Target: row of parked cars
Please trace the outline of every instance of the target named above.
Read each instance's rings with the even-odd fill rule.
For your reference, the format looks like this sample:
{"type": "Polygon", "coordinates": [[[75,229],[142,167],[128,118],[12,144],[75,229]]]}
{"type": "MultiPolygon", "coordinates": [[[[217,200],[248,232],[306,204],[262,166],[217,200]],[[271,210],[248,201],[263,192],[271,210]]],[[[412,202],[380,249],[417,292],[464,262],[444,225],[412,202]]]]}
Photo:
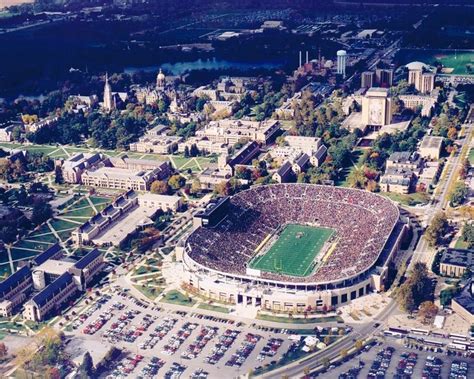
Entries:
{"type": "Polygon", "coordinates": [[[395,350],[394,348],[389,346],[378,352],[372,364],[368,374],[368,378],[384,378],[390,365],[391,360],[393,354],[395,350]]]}
{"type": "Polygon", "coordinates": [[[165,373],[164,378],[167,379],[176,379],[180,378],[184,371],[186,370],[187,366],[180,364],[174,361],[170,369],[165,373]]]}
{"type": "Polygon", "coordinates": [[[165,361],[156,357],[152,357],[150,362],[142,369],[140,373],[140,377],[145,378],[153,378],[157,377],[158,371],[165,365],[165,361]]]}
{"type": "Polygon", "coordinates": [[[205,362],[214,365],[221,359],[234,343],[240,332],[241,331],[228,329],[219,337],[217,344],[212,348],[210,355],[205,358],[205,362]]]}
{"type": "Polygon", "coordinates": [[[181,346],[191,334],[193,330],[197,328],[198,324],[194,323],[186,322],[176,333],[172,335],[164,347],[162,353],[167,355],[171,355],[175,353],[181,346]]]}
{"type": "Polygon", "coordinates": [[[469,366],[467,362],[463,361],[458,361],[456,360],[451,363],[449,378],[450,379],[466,379],[470,376],[468,376],[469,372],[469,366]]]}
{"type": "Polygon", "coordinates": [[[267,357],[274,357],[279,349],[283,343],[283,339],[279,338],[270,338],[260,352],[257,358],[257,360],[261,362],[262,361],[267,357]]]}
{"type": "Polygon", "coordinates": [[[166,317],[155,327],[154,332],[150,333],[148,337],[144,341],[144,342],[139,345],[140,348],[145,350],[154,348],[155,345],[166,336],[175,325],[177,323],[178,319],[166,317]]]}
{"type": "Polygon", "coordinates": [[[202,351],[209,341],[217,335],[219,329],[218,327],[202,326],[199,334],[194,341],[190,344],[186,350],[181,353],[181,357],[185,359],[195,359],[202,351]]]}
{"type": "Polygon", "coordinates": [[[231,357],[225,364],[227,366],[236,366],[241,367],[242,365],[255,348],[258,343],[262,337],[259,335],[251,333],[247,333],[244,340],[242,344],[236,352],[231,357]]]}
{"type": "Polygon", "coordinates": [[[441,373],[442,372],[443,360],[437,357],[432,356],[428,356],[426,360],[425,365],[423,369],[422,376],[423,379],[440,379],[442,378],[441,373]]]}
{"type": "Polygon", "coordinates": [[[418,355],[413,352],[403,352],[399,361],[396,369],[397,373],[393,379],[411,379],[414,372],[414,368],[416,364],[418,359],[418,355]]]}
{"type": "MultiPolygon", "coordinates": [[[[227,319],[213,316],[205,315],[197,313],[191,313],[191,317],[197,318],[203,320],[218,322],[220,323],[233,325],[235,324],[239,327],[240,326],[244,324],[240,322],[234,323],[236,322],[233,320],[227,319]]],[[[180,314],[184,317],[188,314],[185,312],[181,312],[185,314],[180,314]]]]}
{"type": "Polygon", "coordinates": [[[78,329],[81,325],[83,325],[86,320],[90,317],[106,303],[111,299],[111,295],[105,294],[98,298],[97,300],[94,304],[85,311],[78,316],[77,318],[71,325],[74,330],[78,329]]]}
{"type": "Polygon", "coordinates": [[[128,375],[131,375],[138,365],[143,359],[144,357],[140,355],[134,355],[132,356],[128,356],[121,360],[111,374],[107,376],[107,379],[120,379],[128,375]]]}

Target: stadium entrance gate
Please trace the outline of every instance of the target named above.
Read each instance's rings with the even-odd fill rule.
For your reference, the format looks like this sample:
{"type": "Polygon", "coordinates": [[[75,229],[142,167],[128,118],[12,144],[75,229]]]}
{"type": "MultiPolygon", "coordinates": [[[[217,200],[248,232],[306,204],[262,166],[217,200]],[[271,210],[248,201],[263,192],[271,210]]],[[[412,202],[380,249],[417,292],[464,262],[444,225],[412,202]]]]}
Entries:
{"type": "Polygon", "coordinates": [[[237,297],[237,304],[248,306],[260,307],[261,305],[261,300],[263,300],[259,297],[253,297],[248,295],[238,294],[237,297]]]}

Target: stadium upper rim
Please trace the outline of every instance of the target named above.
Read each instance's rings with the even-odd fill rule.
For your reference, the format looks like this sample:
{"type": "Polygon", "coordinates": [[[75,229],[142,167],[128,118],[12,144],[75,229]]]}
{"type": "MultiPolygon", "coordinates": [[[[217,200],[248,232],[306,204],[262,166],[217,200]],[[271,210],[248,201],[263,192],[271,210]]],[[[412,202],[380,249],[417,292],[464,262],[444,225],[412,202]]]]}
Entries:
{"type": "MultiPolygon", "coordinates": [[[[339,256],[335,261],[333,255],[311,275],[305,278],[267,272],[262,272],[260,276],[249,275],[246,270],[248,264],[254,257],[255,253],[250,256],[244,255],[234,249],[232,253],[246,261],[244,266],[230,268],[225,266],[229,263],[229,257],[223,256],[216,261],[210,262],[205,259],[211,254],[217,256],[223,253],[219,248],[217,243],[211,241],[207,244],[197,244],[194,238],[202,234],[204,230],[213,237],[226,239],[228,245],[236,246],[232,228],[243,225],[241,221],[237,224],[231,224],[231,228],[225,232],[221,229],[225,219],[213,228],[198,228],[189,235],[185,243],[185,262],[190,270],[203,270],[226,276],[279,283],[297,285],[323,285],[353,280],[364,275],[374,268],[391,237],[400,218],[399,208],[393,201],[380,195],[363,190],[349,188],[301,183],[296,184],[276,184],[255,186],[249,189],[242,191],[231,197],[231,205],[226,219],[232,221],[241,219],[232,212],[241,204],[244,197],[248,207],[243,212],[253,211],[262,203],[258,200],[258,193],[269,192],[280,192],[281,190],[299,192],[299,195],[287,196],[274,200],[281,206],[286,200],[301,201],[319,206],[331,204],[334,208],[340,208],[347,217],[338,220],[343,224],[337,224],[334,218],[336,211],[332,212],[330,218],[317,223],[313,219],[303,220],[299,217],[286,218],[278,227],[286,223],[306,224],[336,229],[337,236],[340,237],[334,251],[342,250],[341,242],[349,243],[351,247],[355,245],[347,238],[349,234],[342,236],[343,227],[356,230],[370,220],[361,217],[355,222],[349,222],[349,214],[356,209],[362,209],[376,216],[377,228],[366,224],[366,230],[371,230],[370,237],[365,239],[364,249],[358,249],[354,256],[360,265],[354,269],[346,265],[349,257],[339,256]],[[369,255],[365,250],[367,243],[378,236],[380,241],[376,246],[369,249],[369,255]],[[324,269],[330,266],[338,268],[336,275],[326,275],[324,269]],[[210,254],[203,254],[197,250],[199,246],[208,249],[210,254]],[[334,201],[331,196],[341,196],[346,201],[334,201]],[[353,202],[355,197],[359,198],[357,202],[353,202]],[[318,197],[317,195],[323,195],[324,199],[318,197]],[[315,196],[308,199],[308,195],[315,196]],[[332,223],[328,220],[332,217],[332,223]]],[[[350,233],[351,240],[356,239],[358,232],[350,233]]],[[[256,241],[257,245],[263,241],[262,240],[256,241]]]]}

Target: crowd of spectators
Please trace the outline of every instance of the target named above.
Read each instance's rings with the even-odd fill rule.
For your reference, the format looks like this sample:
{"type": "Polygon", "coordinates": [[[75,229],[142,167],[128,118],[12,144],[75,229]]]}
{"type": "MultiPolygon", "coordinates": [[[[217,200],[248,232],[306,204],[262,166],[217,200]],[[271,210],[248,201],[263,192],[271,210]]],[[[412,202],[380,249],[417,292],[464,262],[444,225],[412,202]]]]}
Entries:
{"type": "Polygon", "coordinates": [[[399,210],[390,200],[366,191],[337,187],[303,184],[276,184],[278,185],[260,186],[239,193],[231,198],[227,217],[214,228],[201,227],[191,234],[187,241],[189,256],[198,263],[211,269],[237,275],[246,275],[247,267],[259,246],[266,237],[277,232],[281,225],[289,223],[309,225],[334,229],[336,234],[337,245],[310,276],[302,278],[267,272],[261,272],[261,278],[293,282],[321,283],[352,277],[370,268],[377,260],[399,218],[399,210]]]}

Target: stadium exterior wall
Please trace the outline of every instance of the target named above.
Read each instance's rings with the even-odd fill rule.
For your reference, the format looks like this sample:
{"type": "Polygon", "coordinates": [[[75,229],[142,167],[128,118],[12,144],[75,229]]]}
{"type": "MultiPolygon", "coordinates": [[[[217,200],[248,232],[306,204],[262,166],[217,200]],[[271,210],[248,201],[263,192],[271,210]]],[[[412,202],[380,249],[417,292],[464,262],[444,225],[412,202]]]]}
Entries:
{"type": "Polygon", "coordinates": [[[364,296],[373,291],[379,292],[384,290],[384,283],[386,278],[388,264],[396,255],[399,250],[401,242],[407,227],[404,225],[395,237],[392,244],[388,250],[387,259],[382,266],[373,266],[353,278],[324,283],[296,283],[272,280],[249,276],[237,275],[216,271],[202,265],[190,258],[185,249],[182,259],[184,268],[183,284],[200,295],[219,302],[247,306],[254,306],[264,310],[270,310],[276,312],[303,312],[309,310],[329,310],[348,303],[352,300],[364,296]]]}
{"type": "Polygon", "coordinates": [[[309,310],[329,310],[348,303],[373,291],[383,291],[388,271],[388,265],[397,255],[404,235],[408,227],[398,211],[398,217],[391,226],[391,231],[385,239],[385,244],[375,259],[367,265],[365,269],[354,275],[333,280],[305,281],[298,282],[275,279],[262,278],[258,275],[248,275],[252,272],[240,273],[233,273],[211,268],[197,261],[191,257],[191,246],[187,242],[188,236],[181,242],[179,258],[183,263],[184,271],[181,284],[189,291],[219,302],[241,305],[251,305],[263,310],[269,310],[277,312],[301,312],[309,310]]]}

